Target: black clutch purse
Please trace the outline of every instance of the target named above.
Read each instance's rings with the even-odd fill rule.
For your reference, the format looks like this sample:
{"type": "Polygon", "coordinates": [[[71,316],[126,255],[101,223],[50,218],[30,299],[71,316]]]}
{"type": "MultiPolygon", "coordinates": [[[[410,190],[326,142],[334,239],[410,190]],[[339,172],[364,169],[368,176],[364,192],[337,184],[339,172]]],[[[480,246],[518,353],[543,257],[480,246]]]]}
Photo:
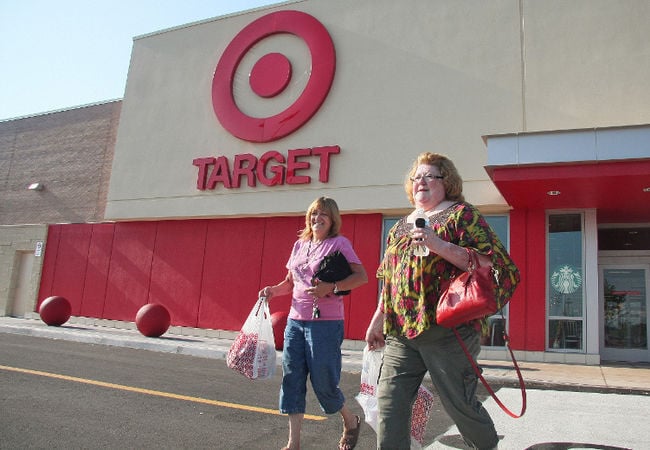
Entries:
{"type": "MultiPolygon", "coordinates": [[[[334,283],[344,279],[353,273],[347,260],[341,252],[337,250],[329,255],[325,256],[319,265],[319,267],[312,280],[318,279],[325,282],[334,283]]],[[[348,290],[346,291],[334,291],[334,295],[347,295],[352,291],[348,290]]]]}

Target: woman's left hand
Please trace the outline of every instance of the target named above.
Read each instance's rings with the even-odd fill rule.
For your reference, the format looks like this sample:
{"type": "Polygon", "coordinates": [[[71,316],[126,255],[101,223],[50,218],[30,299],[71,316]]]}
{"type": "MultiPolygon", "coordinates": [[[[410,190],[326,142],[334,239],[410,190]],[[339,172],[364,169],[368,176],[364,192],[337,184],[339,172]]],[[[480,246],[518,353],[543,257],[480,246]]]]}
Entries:
{"type": "MultiPolygon", "coordinates": [[[[438,255],[457,267],[464,271],[468,269],[469,261],[467,250],[463,247],[444,241],[430,228],[415,228],[411,233],[412,240],[410,244],[412,247],[421,246],[426,246],[432,252],[438,255]]],[[[481,266],[492,266],[492,262],[489,256],[479,254],[478,257],[481,266]]]]}
{"type": "Polygon", "coordinates": [[[433,244],[435,241],[435,239],[439,239],[433,232],[430,228],[424,227],[426,228],[415,228],[411,233],[411,247],[415,247],[424,245],[432,251],[434,251],[433,244]]]}
{"type": "Polygon", "coordinates": [[[334,283],[324,282],[316,279],[314,281],[314,285],[306,289],[306,292],[316,298],[320,298],[325,297],[333,293],[334,289],[334,283]]]}

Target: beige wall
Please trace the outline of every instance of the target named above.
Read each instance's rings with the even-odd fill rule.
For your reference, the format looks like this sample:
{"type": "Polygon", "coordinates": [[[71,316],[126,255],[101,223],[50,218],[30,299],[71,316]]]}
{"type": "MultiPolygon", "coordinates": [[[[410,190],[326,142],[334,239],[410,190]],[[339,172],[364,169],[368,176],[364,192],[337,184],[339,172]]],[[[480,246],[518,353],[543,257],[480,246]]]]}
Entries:
{"type": "Polygon", "coordinates": [[[575,1],[551,0],[547,1],[528,1],[524,2],[525,24],[525,108],[526,131],[584,128],[645,124],[650,123],[650,90],[646,87],[650,72],[650,42],[647,31],[650,18],[650,3],[646,0],[585,0],[575,1]]]}
{"type": "MultiPolygon", "coordinates": [[[[650,123],[650,94],[645,81],[650,78],[649,42],[643,31],[650,20],[650,2],[625,0],[524,1],[506,0],[477,1],[307,0],[206,21],[136,38],[127,82],[108,197],[106,218],[120,220],[144,218],[207,217],[300,213],[316,195],[334,196],[344,211],[392,211],[409,206],[402,188],[404,174],[416,154],[426,150],[445,152],[454,159],[464,179],[467,200],[492,211],[508,208],[483,169],[488,156],[481,136],[500,133],[650,123]],[[213,113],[210,94],[213,72],[225,47],[244,26],[271,11],[296,9],[313,15],[328,29],[336,48],[336,75],[328,98],[310,121],[294,133],[273,143],[254,144],[234,138],[220,126],[213,113]],[[332,158],[329,184],[313,180],[311,185],[226,189],[196,190],[197,169],[192,163],[193,158],[248,153],[259,156],[270,149],[279,151],[339,144],[342,153],[332,158]]],[[[259,55],[278,47],[278,52],[300,43],[285,36],[272,36],[264,40],[259,55]]],[[[245,107],[267,116],[262,104],[253,102],[245,107]]]]}

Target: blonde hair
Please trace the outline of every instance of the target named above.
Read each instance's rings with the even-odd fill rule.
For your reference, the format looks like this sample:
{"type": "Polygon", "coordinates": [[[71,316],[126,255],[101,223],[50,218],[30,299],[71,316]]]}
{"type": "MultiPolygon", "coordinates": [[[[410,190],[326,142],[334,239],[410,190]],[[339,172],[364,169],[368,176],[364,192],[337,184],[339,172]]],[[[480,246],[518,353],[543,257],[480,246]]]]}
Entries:
{"type": "Polygon", "coordinates": [[[338,235],[341,229],[342,221],[338,206],[334,199],[327,197],[320,197],[312,202],[306,211],[305,220],[305,228],[299,232],[299,238],[306,240],[311,240],[313,237],[313,233],[311,229],[311,215],[313,211],[318,209],[328,214],[332,222],[332,224],[327,237],[334,237],[338,235]]]}
{"type": "Polygon", "coordinates": [[[445,189],[445,194],[446,200],[455,201],[464,201],[464,196],[462,192],[462,179],[452,161],[444,155],[436,153],[424,152],[418,155],[406,177],[404,187],[408,198],[411,204],[415,204],[413,196],[413,181],[410,180],[414,176],[418,166],[423,164],[437,167],[443,177],[442,181],[445,189]]]}

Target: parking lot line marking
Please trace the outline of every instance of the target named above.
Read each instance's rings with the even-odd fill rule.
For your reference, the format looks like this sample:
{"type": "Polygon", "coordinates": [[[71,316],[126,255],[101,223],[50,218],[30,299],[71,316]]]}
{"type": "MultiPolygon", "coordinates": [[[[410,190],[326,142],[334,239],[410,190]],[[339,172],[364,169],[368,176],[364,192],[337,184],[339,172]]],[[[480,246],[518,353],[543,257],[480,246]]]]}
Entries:
{"type": "MultiPolygon", "coordinates": [[[[3,370],[34,375],[63,380],[120,390],[155,396],[211,405],[266,414],[279,415],[284,415],[277,410],[233,403],[197,397],[189,396],[154,390],[123,385],[82,378],[41,371],[0,365],[0,369],[3,370]]],[[[305,414],[303,419],[318,421],[326,420],[326,417],[305,414]]]]}

